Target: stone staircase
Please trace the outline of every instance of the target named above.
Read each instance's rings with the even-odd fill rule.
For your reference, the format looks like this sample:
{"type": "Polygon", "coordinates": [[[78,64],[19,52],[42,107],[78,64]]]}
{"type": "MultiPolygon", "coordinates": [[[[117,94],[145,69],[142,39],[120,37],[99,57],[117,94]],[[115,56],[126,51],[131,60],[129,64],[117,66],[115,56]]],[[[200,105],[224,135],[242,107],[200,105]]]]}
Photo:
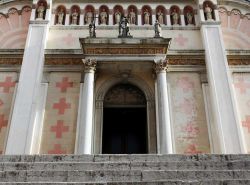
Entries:
{"type": "Polygon", "coordinates": [[[155,184],[180,185],[178,184],[211,185],[229,185],[250,184],[250,155],[207,155],[202,155],[64,155],[60,155],[7,156],[0,156],[0,184],[88,184],[109,184],[113,185],[118,184],[140,185],[155,184]]]}

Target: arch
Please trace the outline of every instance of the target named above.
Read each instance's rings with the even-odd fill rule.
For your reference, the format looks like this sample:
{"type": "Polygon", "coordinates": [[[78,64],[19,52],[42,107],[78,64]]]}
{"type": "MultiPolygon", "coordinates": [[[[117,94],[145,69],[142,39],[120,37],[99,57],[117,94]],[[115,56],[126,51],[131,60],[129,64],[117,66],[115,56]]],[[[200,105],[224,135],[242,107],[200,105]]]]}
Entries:
{"type": "Polygon", "coordinates": [[[172,25],[181,25],[180,12],[181,14],[180,8],[176,5],[172,5],[174,6],[171,6],[170,10],[171,24],[172,25]]]}
{"type": "Polygon", "coordinates": [[[109,9],[106,5],[102,5],[101,7],[100,5],[99,12],[99,25],[102,25],[100,24],[104,25],[108,25],[109,21],[109,9]]]}
{"type": "Polygon", "coordinates": [[[215,20],[215,16],[214,9],[217,7],[212,3],[214,2],[208,1],[204,1],[203,6],[205,20],[209,20],[208,19],[206,15],[206,11],[205,13],[206,7],[207,7],[211,9],[211,15],[213,20],[215,20]]]}
{"type": "Polygon", "coordinates": [[[24,6],[21,11],[21,21],[22,27],[28,27],[31,14],[31,10],[32,10],[30,6],[24,6]]]}
{"type": "Polygon", "coordinates": [[[45,19],[46,15],[47,5],[48,7],[47,2],[46,0],[41,0],[39,1],[38,1],[36,9],[36,13],[35,18],[38,19],[36,18],[45,19]]]}
{"type": "Polygon", "coordinates": [[[78,25],[79,25],[80,13],[80,7],[77,5],[73,5],[70,10],[70,20],[69,24],[78,25]]]}
{"type": "Polygon", "coordinates": [[[56,9],[56,13],[55,17],[56,15],[55,20],[55,24],[64,25],[65,25],[66,11],[66,7],[62,5],[59,5],[56,9]],[[60,18],[59,16],[60,14],[60,18]]]}
{"type": "Polygon", "coordinates": [[[136,25],[138,24],[138,17],[137,19],[138,15],[138,10],[136,6],[135,5],[132,5],[128,6],[127,12],[127,16],[129,20],[129,23],[133,25],[133,24],[136,25]]]}
{"type": "Polygon", "coordinates": [[[183,11],[184,11],[185,24],[187,25],[191,25],[189,24],[194,25],[195,25],[195,14],[193,8],[190,6],[185,6],[183,11]]]}
{"type": "Polygon", "coordinates": [[[165,8],[166,7],[159,5],[161,6],[157,6],[156,9],[156,18],[159,22],[161,24],[165,24],[166,26],[167,22],[166,17],[167,12],[165,8]]]}
{"type": "Polygon", "coordinates": [[[124,16],[124,11],[122,6],[120,5],[116,5],[115,7],[114,5],[113,12],[113,24],[116,25],[114,24],[119,24],[120,20],[119,19],[120,16],[120,18],[124,16]]]}
{"type": "Polygon", "coordinates": [[[218,12],[219,12],[219,16],[221,21],[221,26],[224,27],[228,27],[228,10],[224,7],[219,7],[218,12]]]}
{"type": "Polygon", "coordinates": [[[90,24],[94,19],[95,21],[95,10],[93,6],[91,5],[87,5],[84,10],[84,24],[87,25],[85,24],[90,24]]]}
{"type": "Polygon", "coordinates": [[[143,6],[141,11],[142,15],[141,13],[142,21],[142,25],[152,25],[152,10],[150,6],[148,5],[144,5],[146,6],[143,6]]]}
{"type": "Polygon", "coordinates": [[[8,11],[8,19],[11,25],[12,29],[18,29],[20,25],[19,15],[19,11],[15,8],[10,8],[8,11]]]}

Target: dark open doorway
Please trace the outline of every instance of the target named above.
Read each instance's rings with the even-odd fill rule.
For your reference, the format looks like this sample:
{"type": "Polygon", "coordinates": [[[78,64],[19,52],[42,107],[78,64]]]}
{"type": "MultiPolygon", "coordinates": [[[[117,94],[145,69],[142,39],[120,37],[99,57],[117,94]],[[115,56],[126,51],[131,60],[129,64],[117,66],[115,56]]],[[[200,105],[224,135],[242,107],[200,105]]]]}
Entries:
{"type": "Polygon", "coordinates": [[[105,96],[104,107],[102,144],[102,154],[142,154],[147,153],[147,114],[146,101],[144,95],[141,90],[136,87],[132,85],[124,84],[114,86],[105,96]]]}

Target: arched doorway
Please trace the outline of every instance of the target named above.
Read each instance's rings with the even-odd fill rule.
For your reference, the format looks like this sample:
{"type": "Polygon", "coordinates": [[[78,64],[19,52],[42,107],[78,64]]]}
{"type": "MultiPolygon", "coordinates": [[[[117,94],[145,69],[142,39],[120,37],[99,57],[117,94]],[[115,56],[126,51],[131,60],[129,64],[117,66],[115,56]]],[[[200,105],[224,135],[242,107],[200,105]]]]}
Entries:
{"type": "Polygon", "coordinates": [[[147,108],[146,99],[144,93],[140,89],[133,85],[129,84],[119,84],[112,87],[107,93],[104,99],[103,118],[102,150],[102,154],[140,154],[147,153],[147,108]]]}

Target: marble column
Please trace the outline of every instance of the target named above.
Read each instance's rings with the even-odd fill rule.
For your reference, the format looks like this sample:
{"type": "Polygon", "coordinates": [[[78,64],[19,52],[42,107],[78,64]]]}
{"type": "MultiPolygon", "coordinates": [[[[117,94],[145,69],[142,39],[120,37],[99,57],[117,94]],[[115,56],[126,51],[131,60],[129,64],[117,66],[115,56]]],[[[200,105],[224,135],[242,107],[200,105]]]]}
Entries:
{"type": "Polygon", "coordinates": [[[216,124],[219,134],[219,141],[221,148],[222,153],[227,154],[236,154],[243,153],[244,151],[242,142],[242,138],[239,131],[239,121],[237,117],[236,109],[235,104],[233,97],[232,83],[231,76],[229,69],[227,58],[225,51],[220,24],[219,20],[211,21],[205,21],[204,14],[201,14],[201,31],[203,43],[205,49],[206,61],[207,72],[213,111],[215,124],[216,124]]]}
{"type": "Polygon", "coordinates": [[[95,59],[83,59],[83,63],[85,68],[84,71],[84,82],[82,86],[81,93],[81,95],[79,104],[79,113],[77,129],[77,138],[75,154],[92,154],[93,138],[93,114],[94,92],[94,77],[96,66],[97,63],[95,59]]]}
{"type": "Polygon", "coordinates": [[[172,140],[172,136],[170,118],[170,112],[168,96],[167,81],[166,71],[167,67],[166,66],[167,62],[164,60],[158,60],[160,61],[156,61],[155,68],[156,73],[157,77],[157,100],[158,110],[157,114],[158,120],[158,139],[159,144],[158,153],[163,154],[172,154],[173,152],[172,140]]]}
{"type": "MultiPolygon", "coordinates": [[[[49,22],[51,15],[51,10],[47,8],[46,13],[46,20],[35,20],[31,17],[24,53],[17,90],[15,101],[13,107],[13,111],[8,136],[6,144],[5,154],[13,155],[16,154],[34,154],[33,147],[39,137],[37,133],[39,133],[41,128],[37,127],[38,121],[37,123],[39,108],[39,100],[40,92],[42,89],[41,84],[43,71],[44,61],[44,54],[48,32],[49,22]]],[[[31,10],[35,12],[35,9],[31,10]]]]}

